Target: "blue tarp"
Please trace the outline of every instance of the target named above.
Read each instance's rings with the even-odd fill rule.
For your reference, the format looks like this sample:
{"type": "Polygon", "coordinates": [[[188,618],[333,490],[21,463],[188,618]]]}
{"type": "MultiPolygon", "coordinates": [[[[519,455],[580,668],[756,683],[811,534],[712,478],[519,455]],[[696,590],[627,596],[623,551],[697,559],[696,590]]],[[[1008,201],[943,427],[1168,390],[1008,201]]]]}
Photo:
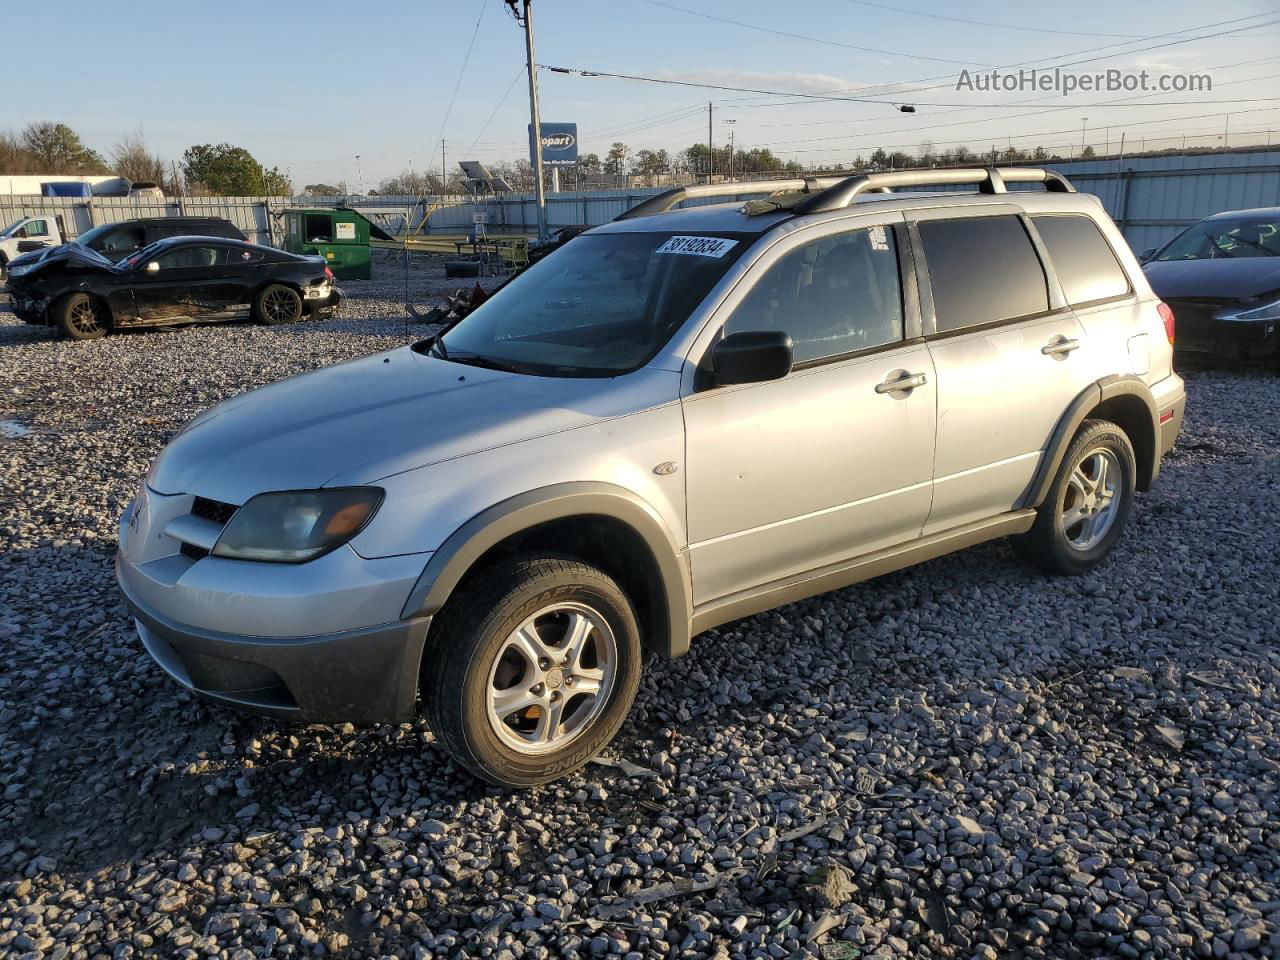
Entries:
{"type": "Polygon", "coordinates": [[[92,196],[91,184],[82,182],[47,182],[42,184],[42,195],[52,197],[82,197],[87,198],[92,196]]]}

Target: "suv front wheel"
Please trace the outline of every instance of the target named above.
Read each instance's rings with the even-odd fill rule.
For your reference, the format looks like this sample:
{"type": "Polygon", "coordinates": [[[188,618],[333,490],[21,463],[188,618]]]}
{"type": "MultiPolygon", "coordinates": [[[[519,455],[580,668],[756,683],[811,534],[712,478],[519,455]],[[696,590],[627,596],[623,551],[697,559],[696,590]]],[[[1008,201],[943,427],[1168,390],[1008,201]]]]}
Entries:
{"type": "Polygon", "coordinates": [[[604,572],[574,559],[524,556],[503,561],[484,572],[452,599],[433,630],[423,660],[423,697],[429,725],[453,758],[477,776],[502,786],[520,788],[544,783],[580,768],[610,742],[625,719],[639,683],[642,656],[638,624],[631,602],[618,585],[604,572]]]}
{"type": "Polygon", "coordinates": [[[1064,456],[1052,486],[1030,531],[1012,541],[1020,553],[1048,572],[1063,574],[1080,574],[1101,562],[1120,540],[1134,501],[1136,477],[1136,460],[1130,440],[1119,426],[1106,420],[1086,420],[1064,456]]]}

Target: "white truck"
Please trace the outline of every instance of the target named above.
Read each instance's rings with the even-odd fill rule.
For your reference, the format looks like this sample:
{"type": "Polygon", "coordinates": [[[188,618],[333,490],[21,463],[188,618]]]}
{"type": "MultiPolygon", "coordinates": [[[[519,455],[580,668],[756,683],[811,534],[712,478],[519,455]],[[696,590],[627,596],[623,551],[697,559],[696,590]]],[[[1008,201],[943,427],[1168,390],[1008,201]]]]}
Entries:
{"type": "Polygon", "coordinates": [[[9,263],[24,254],[60,245],[70,240],[60,215],[41,214],[22,218],[0,231],[0,278],[4,275],[9,263]]]}

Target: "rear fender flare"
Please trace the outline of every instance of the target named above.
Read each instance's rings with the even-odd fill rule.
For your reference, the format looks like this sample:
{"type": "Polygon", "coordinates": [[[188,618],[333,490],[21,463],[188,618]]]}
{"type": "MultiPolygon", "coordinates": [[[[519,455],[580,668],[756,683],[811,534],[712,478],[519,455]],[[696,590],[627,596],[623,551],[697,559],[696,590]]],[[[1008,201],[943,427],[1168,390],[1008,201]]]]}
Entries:
{"type": "Polygon", "coordinates": [[[403,619],[438,613],[469,569],[490,549],[512,536],[550,521],[586,516],[606,516],[626,524],[641,538],[651,554],[661,582],[667,622],[665,633],[652,648],[667,657],[679,656],[687,652],[691,638],[692,594],[687,558],[657,511],[639,496],[624,488],[598,481],[581,481],[556,484],[519,494],[481,511],[455,530],[433,554],[413,588],[401,614],[403,619]]]}
{"type": "Polygon", "coordinates": [[[1044,502],[1069,446],[1082,424],[1104,404],[1117,398],[1132,397],[1141,403],[1148,416],[1140,420],[1140,429],[1150,433],[1129,438],[1139,454],[1137,488],[1144,491],[1150,489],[1158,473],[1160,461],[1156,439],[1159,435],[1159,413],[1151,391],[1141,379],[1132,375],[1112,375],[1093,383],[1076,397],[1056,425],[1020,507],[1037,508],[1044,502]]]}

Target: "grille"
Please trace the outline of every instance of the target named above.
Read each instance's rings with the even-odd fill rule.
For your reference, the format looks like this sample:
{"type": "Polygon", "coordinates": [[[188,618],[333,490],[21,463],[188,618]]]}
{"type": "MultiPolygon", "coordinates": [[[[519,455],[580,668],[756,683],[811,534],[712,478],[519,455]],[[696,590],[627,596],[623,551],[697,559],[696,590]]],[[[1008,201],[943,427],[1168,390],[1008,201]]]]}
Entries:
{"type": "Polygon", "coordinates": [[[223,526],[228,522],[239,508],[234,505],[198,496],[194,500],[190,514],[223,526]]]}

